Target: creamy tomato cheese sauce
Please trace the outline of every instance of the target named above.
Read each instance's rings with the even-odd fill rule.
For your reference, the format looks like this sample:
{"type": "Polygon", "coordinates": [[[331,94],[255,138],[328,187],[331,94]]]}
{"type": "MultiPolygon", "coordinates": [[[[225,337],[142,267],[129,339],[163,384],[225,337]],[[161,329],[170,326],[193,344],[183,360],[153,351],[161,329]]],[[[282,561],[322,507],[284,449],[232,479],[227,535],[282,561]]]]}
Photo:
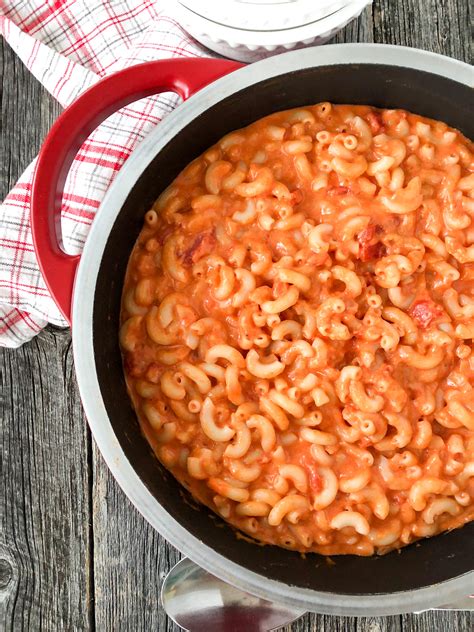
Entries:
{"type": "Polygon", "coordinates": [[[142,428],[159,459],[194,496],[233,525],[261,541],[301,551],[366,555],[384,552],[462,525],[474,518],[474,185],[472,144],[454,128],[404,111],[324,103],[274,114],[230,134],[190,164],[163,193],[148,213],[128,265],[122,304],[120,339],[128,388],[142,428]]]}

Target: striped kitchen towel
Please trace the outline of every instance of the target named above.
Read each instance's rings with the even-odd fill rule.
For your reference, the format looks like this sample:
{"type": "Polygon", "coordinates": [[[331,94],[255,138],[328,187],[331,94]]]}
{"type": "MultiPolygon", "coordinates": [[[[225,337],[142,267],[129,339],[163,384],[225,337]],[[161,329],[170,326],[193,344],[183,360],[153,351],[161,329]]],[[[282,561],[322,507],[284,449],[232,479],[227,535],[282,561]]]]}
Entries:
{"type": "MultiPolygon", "coordinates": [[[[153,0],[1,0],[0,30],[8,43],[32,73],[64,108],[71,103],[79,94],[106,75],[132,65],[152,60],[175,57],[203,57],[211,53],[190,38],[166,12],[167,1],[153,0]]],[[[74,254],[81,251],[92,221],[106,191],[117,172],[136,146],[179,101],[175,94],[167,93],[138,101],[113,115],[93,133],[82,146],[73,164],[66,184],[62,207],[63,238],[66,251],[74,254]]],[[[0,346],[17,347],[30,339],[50,322],[61,327],[67,325],[46,288],[36,260],[30,227],[30,198],[35,161],[28,166],[0,208],[0,346]]]]}

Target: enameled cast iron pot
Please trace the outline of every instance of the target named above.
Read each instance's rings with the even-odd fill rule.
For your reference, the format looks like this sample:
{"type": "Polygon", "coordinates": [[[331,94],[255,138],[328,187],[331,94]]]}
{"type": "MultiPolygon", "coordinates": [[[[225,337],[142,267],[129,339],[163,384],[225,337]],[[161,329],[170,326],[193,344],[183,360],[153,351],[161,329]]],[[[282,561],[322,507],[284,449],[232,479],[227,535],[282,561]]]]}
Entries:
{"type": "Polygon", "coordinates": [[[75,365],[83,404],[93,435],[111,471],[134,505],[159,532],[191,559],[220,578],[264,598],[324,613],[352,615],[391,614],[428,609],[474,592],[474,523],[446,534],[423,541],[381,557],[342,556],[333,558],[334,565],[319,555],[302,555],[276,547],[256,545],[242,538],[208,510],[197,505],[153,455],[141,432],[126,392],[118,343],[120,297],[127,261],[142,224],[144,214],[166,186],[193,159],[227,133],[275,111],[326,101],[371,105],[387,108],[401,108],[444,121],[473,139],[472,90],[474,71],[468,65],[438,55],[400,47],[348,44],[302,50],[275,57],[241,69],[237,63],[220,60],[172,60],[153,62],[121,71],[95,85],[64,112],[53,127],[40,153],[33,193],[32,218],[36,253],[49,289],[66,318],[72,319],[75,365]],[[65,255],[61,249],[59,213],[63,185],[73,157],[88,134],[113,111],[141,97],[173,89],[186,100],[145,139],[122,168],[103,201],[80,259],[65,255]]]}

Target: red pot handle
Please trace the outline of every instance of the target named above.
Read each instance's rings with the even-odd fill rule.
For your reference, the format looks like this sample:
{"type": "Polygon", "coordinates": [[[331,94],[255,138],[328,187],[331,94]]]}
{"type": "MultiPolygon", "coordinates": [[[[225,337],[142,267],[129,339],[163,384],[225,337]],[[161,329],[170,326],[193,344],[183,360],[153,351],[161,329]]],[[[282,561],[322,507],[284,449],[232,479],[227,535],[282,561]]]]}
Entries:
{"type": "Polygon", "coordinates": [[[127,68],[103,79],[86,91],[59,116],[47,136],[39,154],[34,177],[31,202],[31,220],[33,240],[39,265],[49,291],[65,318],[71,323],[71,307],[74,281],[80,255],[72,256],[64,252],[62,243],[60,213],[64,186],[68,172],[75,156],[83,143],[93,130],[110,115],[133,101],[162,92],[171,91],[178,93],[184,100],[203,87],[222,76],[239,68],[242,64],[225,60],[199,59],[171,59],[150,62],[127,68]]]}

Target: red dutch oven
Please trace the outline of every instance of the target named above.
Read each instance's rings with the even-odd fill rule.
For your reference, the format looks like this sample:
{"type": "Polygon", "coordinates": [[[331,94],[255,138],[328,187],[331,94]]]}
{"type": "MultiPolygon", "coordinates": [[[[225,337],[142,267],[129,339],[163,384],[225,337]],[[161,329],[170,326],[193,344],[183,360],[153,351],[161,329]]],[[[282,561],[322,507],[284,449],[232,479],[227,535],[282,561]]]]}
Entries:
{"type": "Polygon", "coordinates": [[[32,230],[38,261],[49,289],[64,316],[72,323],[75,366],[83,404],[93,435],[115,478],[140,512],[166,538],[192,560],[220,578],[261,597],[311,611],[349,615],[378,615],[417,611],[453,601],[474,592],[474,523],[380,557],[338,556],[331,563],[317,554],[304,555],[273,546],[259,546],[236,536],[234,530],[207,509],[198,505],[155,458],[140,429],[126,392],[118,343],[119,313],[122,286],[129,255],[142,225],[143,215],[168,184],[192,160],[227,133],[275,111],[326,101],[372,105],[385,108],[401,108],[443,121],[472,138],[474,134],[472,107],[474,70],[466,64],[434,54],[400,47],[364,44],[346,44],[294,51],[244,68],[231,61],[202,59],[157,61],[129,68],[100,81],[75,101],[55,122],[39,155],[32,197],[32,230]],[[64,254],[61,241],[60,208],[64,183],[73,158],[91,131],[114,111],[141,97],[172,90],[185,100],[140,145],[123,166],[100,207],[81,257],[64,254]]]}

